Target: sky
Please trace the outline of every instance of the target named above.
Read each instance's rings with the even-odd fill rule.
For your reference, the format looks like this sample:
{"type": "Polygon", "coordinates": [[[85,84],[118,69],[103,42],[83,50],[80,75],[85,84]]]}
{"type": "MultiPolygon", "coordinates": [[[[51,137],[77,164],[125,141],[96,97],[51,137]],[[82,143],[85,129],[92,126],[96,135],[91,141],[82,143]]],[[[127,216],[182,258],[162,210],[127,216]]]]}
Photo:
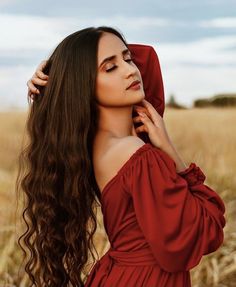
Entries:
{"type": "Polygon", "coordinates": [[[30,79],[39,63],[48,57],[60,42],[68,35],[85,27],[105,25],[115,27],[123,33],[128,43],[139,43],[153,46],[158,54],[163,78],[166,103],[172,93],[180,104],[191,107],[195,99],[212,97],[217,94],[226,93],[236,93],[236,0],[181,0],[177,0],[119,1],[84,1],[76,0],[58,1],[0,0],[0,110],[9,109],[28,109],[26,82],[30,79]]]}

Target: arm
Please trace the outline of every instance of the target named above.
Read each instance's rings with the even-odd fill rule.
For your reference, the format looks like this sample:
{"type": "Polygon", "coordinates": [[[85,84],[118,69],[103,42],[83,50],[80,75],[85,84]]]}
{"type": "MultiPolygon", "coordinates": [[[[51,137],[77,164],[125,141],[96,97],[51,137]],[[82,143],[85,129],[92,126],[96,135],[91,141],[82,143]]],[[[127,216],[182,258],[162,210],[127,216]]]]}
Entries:
{"type": "Polygon", "coordinates": [[[176,164],[165,151],[151,146],[139,154],[139,158],[136,157],[135,166],[126,171],[126,178],[138,223],[157,261],[161,268],[168,272],[177,272],[190,270],[198,264],[203,256],[217,250],[223,242],[224,238],[224,234],[223,229],[226,223],[224,215],[225,209],[224,203],[218,194],[208,186],[204,184],[205,176],[201,169],[193,163],[182,173],[176,173],[176,164]]]}
{"type": "Polygon", "coordinates": [[[163,148],[164,151],[173,159],[176,164],[176,172],[178,173],[184,171],[188,167],[184,162],[178,153],[173,144],[170,144],[163,148]]]}

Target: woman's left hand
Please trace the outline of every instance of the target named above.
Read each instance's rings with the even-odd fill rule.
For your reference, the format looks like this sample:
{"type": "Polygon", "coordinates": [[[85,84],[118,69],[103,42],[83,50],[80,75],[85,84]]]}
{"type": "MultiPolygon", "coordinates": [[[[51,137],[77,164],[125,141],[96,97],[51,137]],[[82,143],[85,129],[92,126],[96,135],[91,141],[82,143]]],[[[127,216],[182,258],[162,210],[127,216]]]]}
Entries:
{"type": "MultiPolygon", "coordinates": [[[[150,114],[146,108],[140,105],[133,105],[133,107],[134,111],[139,112],[141,111],[142,112],[148,115],[149,117],[150,115],[150,114]]],[[[140,122],[140,117],[139,115],[134,117],[133,118],[132,134],[132,136],[137,136],[138,138],[138,135],[136,131],[135,125],[133,124],[140,122]]]]}
{"type": "Polygon", "coordinates": [[[147,133],[152,144],[157,147],[160,148],[165,151],[166,150],[170,149],[171,146],[172,148],[172,143],[167,131],[165,124],[163,119],[151,103],[144,99],[139,103],[141,104],[137,105],[134,105],[134,109],[138,114],[138,116],[134,117],[133,120],[134,123],[142,123],[142,125],[137,127],[136,129],[136,133],[142,132],[146,132],[147,133]]]}

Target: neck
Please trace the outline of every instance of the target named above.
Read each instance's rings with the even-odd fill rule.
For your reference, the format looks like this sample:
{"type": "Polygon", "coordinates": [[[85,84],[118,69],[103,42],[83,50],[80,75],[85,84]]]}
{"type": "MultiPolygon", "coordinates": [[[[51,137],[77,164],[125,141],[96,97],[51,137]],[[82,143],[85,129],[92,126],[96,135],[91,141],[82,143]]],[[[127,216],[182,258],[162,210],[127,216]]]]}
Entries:
{"type": "Polygon", "coordinates": [[[98,132],[103,132],[107,133],[110,137],[119,138],[127,137],[132,135],[133,122],[132,117],[132,113],[133,107],[132,105],[130,106],[109,108],[100,106],[100,112],[98,128],[98,132]]]}

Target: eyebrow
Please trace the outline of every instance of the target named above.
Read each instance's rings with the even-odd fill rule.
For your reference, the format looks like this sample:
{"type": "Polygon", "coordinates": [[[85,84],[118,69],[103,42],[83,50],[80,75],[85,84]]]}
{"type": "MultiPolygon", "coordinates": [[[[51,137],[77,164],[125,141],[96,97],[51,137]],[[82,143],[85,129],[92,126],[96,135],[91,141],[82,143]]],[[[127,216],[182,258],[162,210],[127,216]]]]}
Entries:
{"type": "MultiPolygon", "coordinates": [[[[113,56],[110,56],[104,59],[99,66],[100,67],[106,62],[110,61],[116,58],[118,56],[115,55],[111,55],[113,56]]],[[[131,54],[130,50],[128,49],[126,49],[122,51],[122,55],[124,56],[126,54],[130,53],[131,54]]]]}

